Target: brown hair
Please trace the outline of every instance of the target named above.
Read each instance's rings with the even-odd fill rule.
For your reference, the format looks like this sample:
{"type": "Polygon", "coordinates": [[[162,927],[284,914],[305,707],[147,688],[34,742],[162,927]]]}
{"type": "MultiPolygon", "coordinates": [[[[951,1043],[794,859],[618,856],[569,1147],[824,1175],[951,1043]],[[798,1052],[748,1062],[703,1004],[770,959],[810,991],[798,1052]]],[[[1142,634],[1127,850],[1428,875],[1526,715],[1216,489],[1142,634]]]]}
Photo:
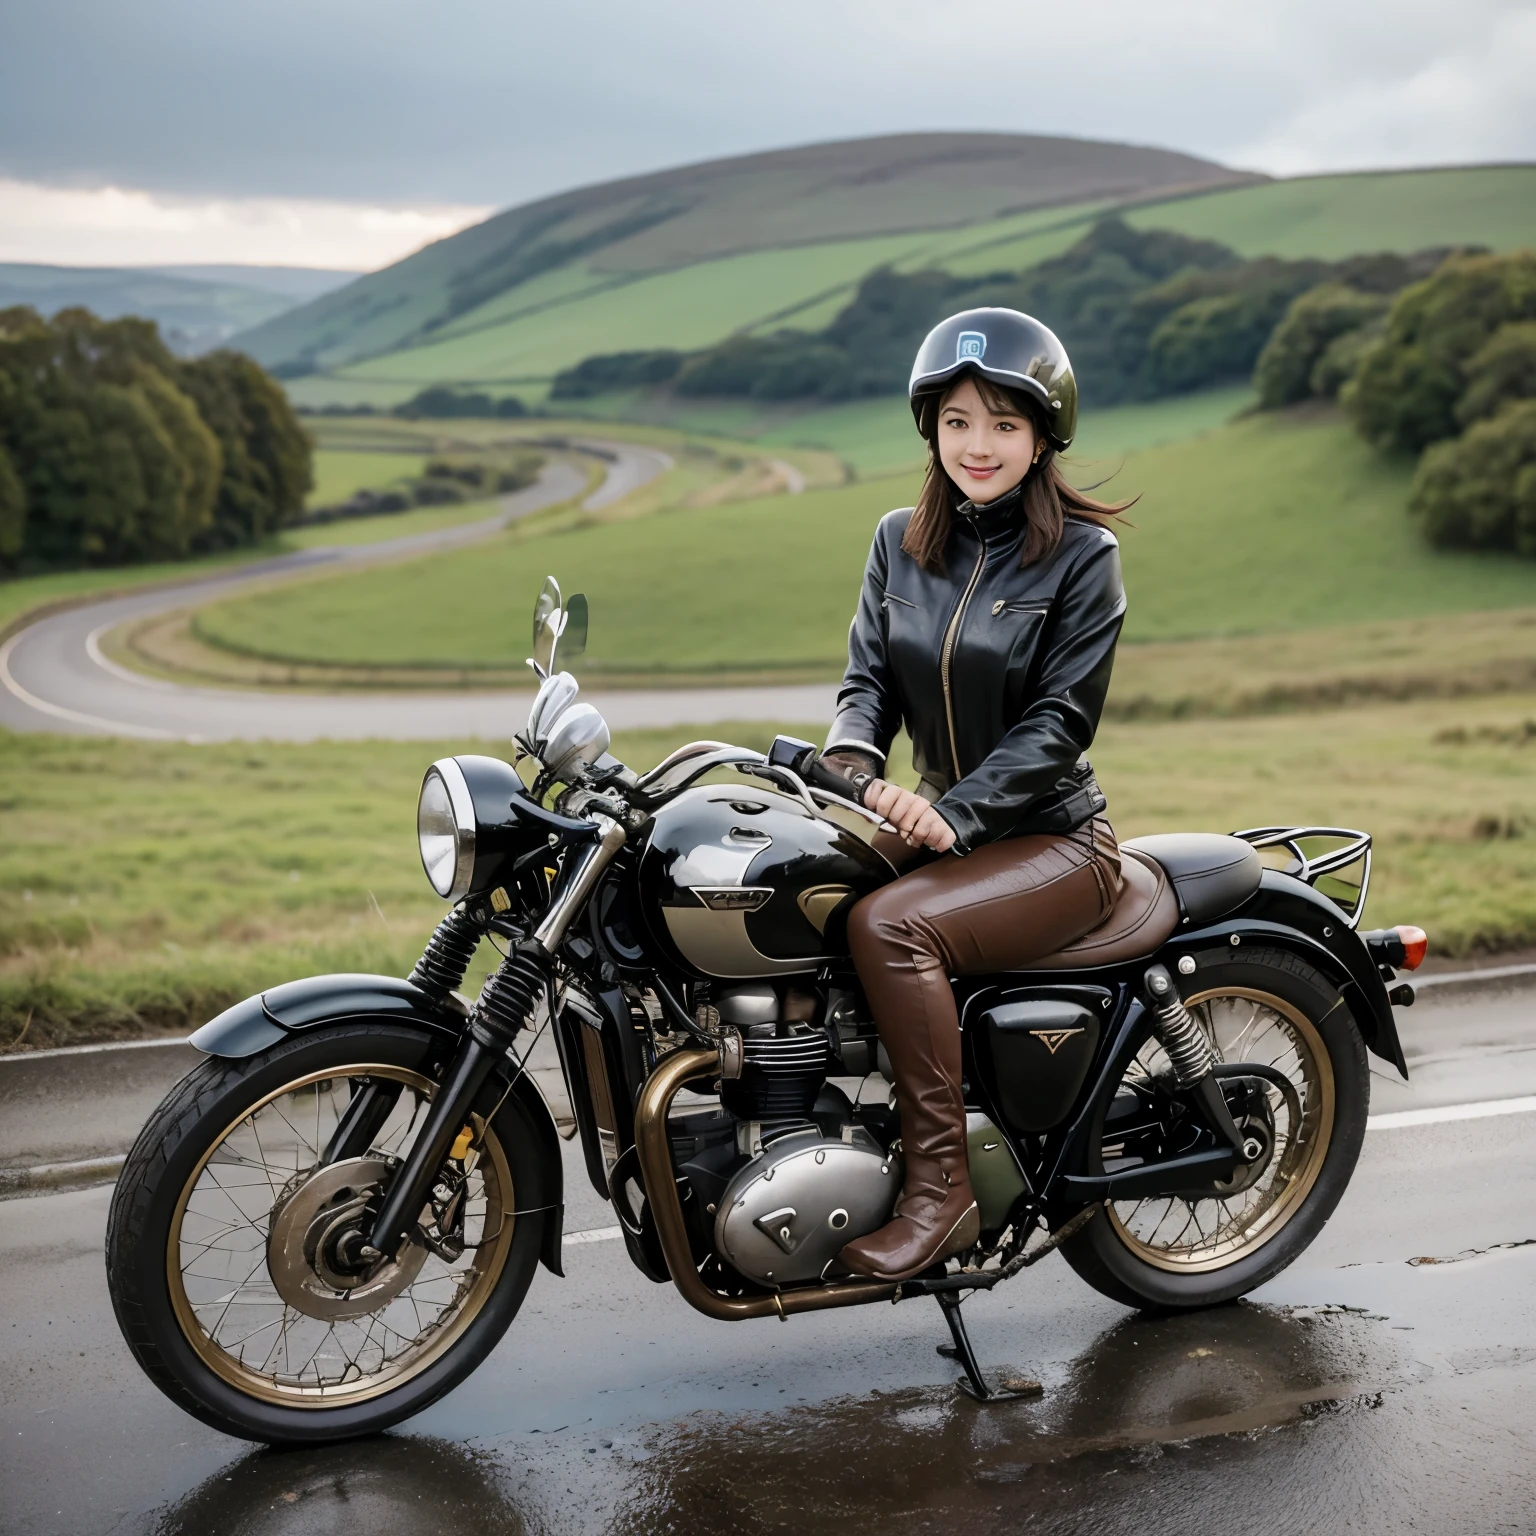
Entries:
{"type": "Polygon", "coordinates": [[[988,408],[997,413],[1016,413],[1030,420],[1044,449],[1023,480],[1022,509],[1027,526],[1020,562],[1024,566],[1050,557],[1062,542],[1066,514],[1071,513],[1105,525],[1132,506],[1137,498],[1117,503],[1099,501],[1069,483],[1064,477],[1045,432],[1044,416],[1030,396],[1001,386],[979,374],[970,371],[922,398],[918,426],[930,449],[926,476],[902,541],[901,549],[927,570],[940,573],[958,489],[942,466],[937,449],[938,423],[943,403],[963,379],[970,377],[988,408]]]}

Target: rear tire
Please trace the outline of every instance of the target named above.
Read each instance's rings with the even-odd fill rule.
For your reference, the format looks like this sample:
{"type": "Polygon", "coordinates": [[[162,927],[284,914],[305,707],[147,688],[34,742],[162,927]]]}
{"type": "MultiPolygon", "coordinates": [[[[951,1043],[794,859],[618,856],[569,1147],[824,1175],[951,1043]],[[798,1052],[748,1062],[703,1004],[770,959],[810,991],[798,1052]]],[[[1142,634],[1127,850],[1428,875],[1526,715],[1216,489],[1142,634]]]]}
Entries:
{"type": "MultiPolygon", "coordinates": [[[[1146,1229],[1156,1214],[1151,1201],[1112,1203],[1061,1248],[1064,1257],[1078,1275],[1102,1294],[1128,1307],[1161,1312],[1191,1310],[1228,1302],[1260,1286],[1295,1260],[1315,1239],[1343,1197],[1363,1143],[1369,1103],[1369,1074],[1362,1034],[1336,988],[1319,971],[1285,950],[1254,948],[1235,951],[1215,964],[1201,965],[1188,1001],[1195,1017],[1206,1022],[1250,1008],[1279,1039],[1289,1030],[1300,1077],[1310,1068],[1316,1104],[1306,1104],[1289,1206],[1277,1195],[1267,1216],[1260,1209],[1250,1236],[1242,1229],[1224,1245],[1172,1247],[1146,1240],[1146,1229]]],[[[1097,1131],[1092,1172],[1103,1169],[1097,1131]]],[[[1227,1059],[1265,1060],[1262,1051],[1245,1058],[1241,1049],[1227,1059]]],[[[1174,1231],[1178,1218],[1172,1215],[1156,1232],[1174,1231]]],[[[1226,1203],[1210,1200],[1194,1204],[1226,1210],[1226,1203]]]]}
{"type": "Polygon", "coordinates": [[[107,1234],[108,1287],[123,1336],[145,1372],[175,1403],[221,1432],[271,1444],[319,1444],[374,1433],[425,1408],[469,1375],[491,1351],[517,1313],[537,1267],[547,1212],[516,1215],[516,1189],[536,1186],[535,1168],[544,1155],[536,1127],[514,1095],[497,1107],[494,1095],[479,1104],[476,1113],[495,1115],[483,1134],[478,1187],[484,1193],[485,1229],[463,1270],[420,1268],[407,1293],[432,1284],[420,1305],[430,1316],[412,1355],[391,1341],[405,1336],[381,1322],[388,1303],[380,1305],[381,1336],[351,1357],[338,1339],[365,1327],[372,1338],[374,1313],[336,1322],[307,1316],[284,1303],[270,1261],[269,1234],[291,1184],[305,1177],[306,1152],[295,1153],[290,1184],[274,1185],[273,1170],[240,1158],[235,1138],[272,1107],[312,1101],[316,1130],[296,1132],[293,1146],[322,1141],[331,1123],[331,1085],[370,1065],[425,1102],[431,1090],[432,1043],[421,1034],[386,1024],[347,1024],[289,1038],[251,1058],[202,1060],[166,1097],[129,1154],[114,1193],[107,1234]],[[231,1292],[254,1324],[281,1306],[266,1366],[218,1313],[217,1285],[200,1284],[213,1299],[198,1306],[195,1249],[253,1267],[231,1292]],[[244,1224],[235,1253],[211,1246],[218,1227],[194,1205],[207,1189],[224,1196],[226,1183],[247,1193],[231,1196],[230,1232],[244,1224]],[[290,1313],[295,1332],[331,1334],[315,1347],[315,1390],[288,1361],[290,1313]],[[320,1363],[347,1360],[332,1385],[320,1363]]]}

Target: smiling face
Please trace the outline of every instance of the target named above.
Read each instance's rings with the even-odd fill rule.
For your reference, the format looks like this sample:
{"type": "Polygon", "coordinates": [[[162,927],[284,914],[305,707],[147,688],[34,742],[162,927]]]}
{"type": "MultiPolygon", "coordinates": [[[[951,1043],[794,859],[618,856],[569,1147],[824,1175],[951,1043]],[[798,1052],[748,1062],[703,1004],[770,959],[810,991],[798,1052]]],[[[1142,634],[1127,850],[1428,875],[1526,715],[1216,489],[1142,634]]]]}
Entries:
{"type": "Polygon", "coordinates": [[[1027,416],[1011,408],[997,410],[987,404],[972,377],[966,377],[951,390],[940,406],[936,444],[942,467],[966,498],[980,504],[996,500],[1021,483],[1036,458],[1038,445],[1034,425],[1027,416]]]}

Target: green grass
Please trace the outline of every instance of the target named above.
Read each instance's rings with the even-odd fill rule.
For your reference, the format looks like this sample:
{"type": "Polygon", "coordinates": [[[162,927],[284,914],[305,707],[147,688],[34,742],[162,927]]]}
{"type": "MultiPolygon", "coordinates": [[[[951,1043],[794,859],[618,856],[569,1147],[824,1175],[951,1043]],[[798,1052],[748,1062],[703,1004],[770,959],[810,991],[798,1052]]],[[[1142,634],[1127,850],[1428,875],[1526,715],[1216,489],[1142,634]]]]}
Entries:
{"type": "MultiPolygon", "coordinates": [[[[190,1029],[240,997],[291,978],[338,969],[405,974],[443,908],[428,889],[416,856],[413,811],[422,768],[436,756],[474,749],[474,742],[187,746],[67,737],[0,736],[0,1051],[190,1029]]],[[[1377,835],[1376,881],[1366,921],[1421,923],[1440,955],[1536,943],[1536,694],[1491,701],[1445,701],[1260,720],[1105,725],[1093,755],[1121,836],[1178,828],[1220,830],[1292,819],[1361,826],[1377,835]]],[[[644,768],[693,733],[674,731],[619,734],[614,751],[644,768]]],[[[706,734],[762,748],[773,727],[722,724],[706,734]]],[[[469,980],[472,994],[495,957],[486,946],[469,980]]],[[[789,723],[785,729],[814,737],[817,725],[789,723]]]]}
{"type": "MultiPolygon", "coordinates": [[[[489,517],[496,512],[495,502],[477,502],[290,529],[251,548],[146,565],[55,572],[0,580],[0,632],[41,608],[162,582],[178,582],[303,548],[375,542],[489,517]]],[[[386,418],[320,418],[307,424],[319,441],[315,456],[318,479],[328,495],[384,482],[398,473],[415,472],[428,454],[514,445],[528,438],[592,430],[591,423],[574,420],[542,420],[512,425],[502,421],[416,422],[386,418]]],[[[637,424],[605,423],[603,434],[681,452],[685,440],[679,431],[637,424]]],[[[745,445],[726,443],[708,445],[712,453],[728,455],[745,445]]],[[[690,489],[701,476],[686,478],[690,489]]]]}
{"type": "Polygon", "coordinates": [[[284,546],[296,548],[357,545],[384,541],[492,519],[501,511],[500,499],[494,497],[458,504],[414,509],[399,513],[345,519],[288,530],[284,535],[284,546]]]}
{"type": "Polygon", "coordinates": [[[313,456],[314,484],[307,501],[309,507],[327,506],[342,502],[362,489],[381,490],[401,480],[420,476],[426,460],[422,454],[346,449],[317,448],[313,456]]]}
{"type": "MultiPolygon", "coordinates": [[[[916,473],[829,490],[524,537],[394,568],[312,581],[205,608],[197,621],[201,638],[234,651],[284,660],[366,665],[515,667],[522,658],[511,630],[485,617],[521,608],[548,570],[589,595],[594,613],[588,671],[615,674],[802,672],[836,675],[845,654],[846,629],[873,526],[884,511],[912,500],[916,473]]],[[[1121,539],[1130,601],[1127,641],[1241,634],[1370,620],[1536,604],[1536,564],[1505,557],[1433,552],[1420,540],[1405,511],[1411,467],[1373,454],[1342,422],[1256,415],[1192,438],[1130,453],[1107,491],[1142,496],[1121,539]]]]}
{"type": "Polygon", "coordinates": [[[662,347],[695,348],[715,342],[734,331],[790,322],[795,310],[835,289],[846,296],[857,279],[874,266],[905,257],[914,258],[933,248],[932,236],[921,235],[753,252],[597,286],[565,302],[518,313],[497,314],[511,304],[512,294],[493,302],[491,315],[480,320],[478,311],[460,318],[442,339],[341,369],[346,378],[422,383],[443,379],[507,383],[543,379],[593,353],[662,347]]]}
{"type": "Polygon", "coordinates": [[[1311,177],[1214,192],[1186,199],[1148,204],[1129,215],[1130,222],[1146,228],[1167,228],[1225,243],[1246,256],[1272,255],[1332,259],[1378,251],[1406,252],[1444,245],[1481,244],[1500,251],[1536,245],[1536,164],[1311,177]]]}

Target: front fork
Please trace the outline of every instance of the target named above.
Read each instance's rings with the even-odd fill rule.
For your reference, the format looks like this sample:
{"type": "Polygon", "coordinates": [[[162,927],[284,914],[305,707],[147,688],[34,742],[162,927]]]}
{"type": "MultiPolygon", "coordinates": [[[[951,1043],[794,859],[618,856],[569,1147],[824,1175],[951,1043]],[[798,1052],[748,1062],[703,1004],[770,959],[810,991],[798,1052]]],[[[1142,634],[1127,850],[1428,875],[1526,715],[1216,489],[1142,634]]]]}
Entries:
{"type": "Polygon", "coordinates": [[[624,829],[617,821],[598,817],[599,837],[566,857],[545,915],[533,935],[516,946],[485,984],[458,1049],[448,1065],[421,1130],[384,1193],[369,1242],[359,1249],[359,1257],[374,1268],[394,1257],[416,1226],[433,1184],[459,1132],[469,1121],[471,1109],[498,1064],[506,1059],[517,1034],[527,1022],[553,976],[554,956],[571,924],[585,904],[602,873],[626,841],[624,829]]]}

